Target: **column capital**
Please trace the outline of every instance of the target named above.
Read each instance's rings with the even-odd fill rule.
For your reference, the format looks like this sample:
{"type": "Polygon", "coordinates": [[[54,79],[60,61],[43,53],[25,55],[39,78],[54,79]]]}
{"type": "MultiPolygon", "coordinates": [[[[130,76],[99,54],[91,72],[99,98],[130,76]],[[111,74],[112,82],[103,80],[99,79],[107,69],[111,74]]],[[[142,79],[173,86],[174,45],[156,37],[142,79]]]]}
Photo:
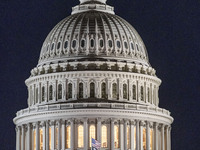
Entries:
{"type": "Polygon", "coordinates": [[[140,126],[144,126],[143,127],[145,126],[145,122],[144,121],[140,121],[140,126]]]}
{"type": "Polygon", "coordinates": [[[135,121],[131,121],[131,125],[137,126],[136,125],[136,121],[134,120],[135,121]]]}
{"type": "Polygon", "coordinates": [[[50,122],[50,126],[55,126],[55,120],[51,120],[50,122]]]}
{"type": "Polygon", "coordinates": [[[129,120],[128,119],[124,119],[124,124],[128,124],[129,122],[129,120]]]}
{"type": "Polygon", "coordinates": [[[65,125],[66,123],[66,121],[62,119],[61,122],[60,120],[61,125],[65,125]]]}
{"type": "Polygon", "coordinates": [[[41,121],[43,122],[40,122],[40,126],[42,127],[46,126],[46,125],[45,121],[41,121]]]}
{"type": "Polygon", "coordinates": [[[99,122],[103,121],[102,120],[102,118],[98,117],[97,120],[99,122]]]}

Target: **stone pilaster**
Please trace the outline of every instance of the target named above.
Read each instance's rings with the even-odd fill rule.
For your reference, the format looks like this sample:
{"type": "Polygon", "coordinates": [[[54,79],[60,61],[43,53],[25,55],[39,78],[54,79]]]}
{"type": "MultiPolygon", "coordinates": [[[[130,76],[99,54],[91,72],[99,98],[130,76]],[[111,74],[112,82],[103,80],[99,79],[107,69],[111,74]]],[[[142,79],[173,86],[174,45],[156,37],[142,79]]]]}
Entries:
{"type": "Polygon", "coordinates": [[[139,150],[140,144],[140,121],[138,120],[136,120],[136,150],[139,150]]]}
{"type": "Polygon", "coordinates": [[[124,121],[122,120],[120,120],[120,148],[121,150],[124,149],[124,135],[125,137],[124,128],[124,121]]]}
{"type": "Polygon", "coordinates": [[[127,126],[128,120],[124,120],[124,149],[127,150],[128,146],[127,148],[127,137],[128,139],[127,134],[127,126]]]}
{"type": "Polygon", "coordinates": [[[164,125],[162,123],[161,128],[161,150],[165,150],[165,136],[164,129],[164,125]]]}
{"type": "Polygon", "coordinates": [[[65,137],[65,133],[66,133],[65,129],[66,123],[65,125],[65,120],[61,120],[61,129],[62,133],[61,131],[62,135],[62,142],[61,149],[64,150],[65,150],[65,141],[66,141],[65,137]]]}
{"type": "Polygon", "coordinates": [[[71,134],[70,132],[71,136],[71,140],[70,145],[71,150],[74,150],[74,137],[75,139],[74,130],[74,119],[72,119],[70,120],[71,128],[71,134]]]}
{"type": "Polygon", "coordinates": [[[131,150],[135,150],[134,147],[135,143],[136,145],[135,140],[135,130],[134,130],[136,123],[135,121],[131,121],[131,150]]]}
{"type": "Polygon", "coordinates": [[[49,121],[44,122],[46,123],[46,133],[45,131],[46,135],[46,143],[45,141],[46,145],[46,150],[49,150],[49,121]]]}
{"type": "Polygon", "coordinates": [[[140,143],[139,141],[140,145],[140,150],[143,150],[143,132],[144,124],[145,124],[142,120],[140,123],[140,143]]]}
{"type": "Polygon", "coordinates": [[[150,150],[150,124],[147,120],[146,123],[146,150],[150,150]]]}
{"type": "Polygon", "coordinates": [[[154,149],[157,150],[158,150],[158,123],[154,123],[154,146],[155,144],[154,149]]]}
{"type": "Polygon", "coordinates": [[[111,145],[111,150],[114,150],[115,147],[114,142],[114,119],[111,119],[111,126],[110,124],[111,130],[110,129],[111,135],[111,143],[110,141],[111,145]]]}
{"type": "Polygon", "coordinates": [[[97,139],[101,144],[101,118],[97,118],[97,139]]]}
{"type": "Polygon", "coordinates": [[[89,136],[88,135],[88,118],[84,118],[84,150],[88,150],[88,140],[89,136]]]}
{"type": "Polygon", "coordinates": [[[55,121],[51,121],[50,123],[51,127],[51,150],[54,150],[55,148],[55,135],[54,137],[55,133],[55,121]]]}

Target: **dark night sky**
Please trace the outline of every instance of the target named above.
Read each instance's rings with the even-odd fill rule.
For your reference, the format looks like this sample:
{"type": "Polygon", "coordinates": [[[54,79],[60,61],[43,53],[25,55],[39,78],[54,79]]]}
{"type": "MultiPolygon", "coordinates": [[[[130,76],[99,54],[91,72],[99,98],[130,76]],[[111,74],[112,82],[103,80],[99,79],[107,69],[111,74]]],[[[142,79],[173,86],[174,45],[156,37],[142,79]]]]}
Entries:
{"type": "MultiPolygon", "coordinates": [[[[200,113],[199,109],[200,105],[200,51],[200,0],[108,0],[108,4],[114,6],[116,14],[124,18],[135,27],[143,39],[148,51],[151,65],[157,70],[157,76],[163,80],[162,84],[160,88],[160,107],[170,110],[175,120],[173,124],[172,133],[172,150],[197,150],[199,146],[200,136],[199,137],[200,117],[200,113]]],[[[1,106],[0,113],[0,140],[1,146],[0,150],[15,150],[15,127],[12,121],[17,111],[27,107],[26,101],[27,99],[27,89],[24,82],[30,75],[30,70],[37,65],[41,46],[48,33],[59,21],[67,16],[71,14],[71,7],[79,3],[78,0],[4,0],[0,0],[0,92],[0,102],[1,106]]]]}

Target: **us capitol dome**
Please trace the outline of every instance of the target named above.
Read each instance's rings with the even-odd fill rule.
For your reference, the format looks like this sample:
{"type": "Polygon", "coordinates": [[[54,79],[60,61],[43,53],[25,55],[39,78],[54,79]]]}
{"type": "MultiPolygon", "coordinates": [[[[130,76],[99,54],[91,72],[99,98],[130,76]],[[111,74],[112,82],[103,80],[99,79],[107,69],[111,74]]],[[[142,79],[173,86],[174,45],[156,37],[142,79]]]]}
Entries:
{"type": "Polygon", "coordinates": [[[159,107],[159,98],[158,93],[161,81],[156,75],[155,69],[150,65],[146,48],[141,38],[135,29],[126,21],[114,13],[114,8],[106,4],[106,0],[80,0],[80,4],[72,8],[72,14],[57,24],[48,35],[43,44],[39,58],[38,65],[31,70],[31,75],[25,82],[28,88],[28,108],[18,111],[14,120],[16,127],[16,150],[87,150],[91,149],[91,138],[95,139],[101,143],[101,150],[171,150],[171,125],[173,121],[169,111],[159,107]]]}

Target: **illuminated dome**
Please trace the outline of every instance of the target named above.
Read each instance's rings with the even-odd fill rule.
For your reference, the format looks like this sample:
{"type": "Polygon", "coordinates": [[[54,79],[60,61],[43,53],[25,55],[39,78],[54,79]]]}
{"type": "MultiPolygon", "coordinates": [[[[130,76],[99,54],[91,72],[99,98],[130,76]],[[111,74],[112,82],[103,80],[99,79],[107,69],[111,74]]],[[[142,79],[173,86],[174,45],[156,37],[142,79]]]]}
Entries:
{"type": "Polygon", "coordinates": [[[114,8],[106,4],[106,0],[80,0],[80,4],[72,8],[72,14],[56,25],[49,34],[43,44],[40,55],[38,65],[31,70],[31,75],[25,82],[28,88],[28,108],[18,111],[14,121],[16,125],[16,131],[17,137],[16,146],[17,150],[87,150],[91,148],[91,138],[98,140],[101,144],[101,150],[171,150],[171,125],[173,121],[169,111],[159,107],[159,88],[161,81],[156,75],[155,69],[151,67],[145,45],[136,30],[127,22],[114,13],[114,8]]]}

